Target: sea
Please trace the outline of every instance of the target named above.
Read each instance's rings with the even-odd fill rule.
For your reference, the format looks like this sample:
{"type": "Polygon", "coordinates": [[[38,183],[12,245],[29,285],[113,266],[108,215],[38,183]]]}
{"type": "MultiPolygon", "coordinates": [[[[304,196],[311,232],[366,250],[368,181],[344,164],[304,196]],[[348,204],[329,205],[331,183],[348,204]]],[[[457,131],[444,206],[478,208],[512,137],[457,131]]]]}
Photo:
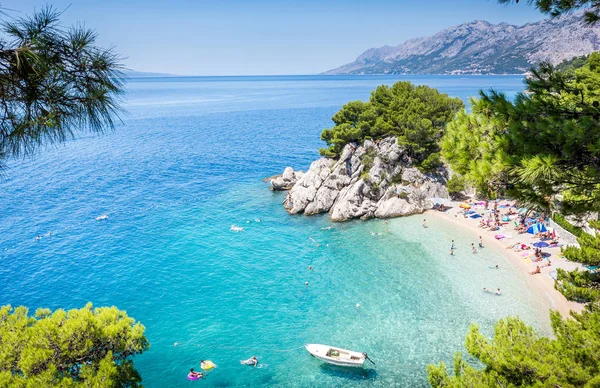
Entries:
{"type": "Polygon", "coordinates": [[[426,365],[444,362],[451,367],[453,353],[464,350],[465,335],[473,322],[489,337],[497,320],[507,316],[518,316],[542,334],[550,333],[548,310],[540,292],[528,286],[525,276],[490,246],[473,255],[469,247],[478,237],[441,219],[430,218],[427,230],[420,226],[425,215],[394,219],[332,223],[326,214],[316,216],[288,215],[281,205],[286,193],[270,191],[263,178],[281,173],[286,166],[305,171],[318,156],[321,130],[332,125],[331,117],[349,100],[367,100],[374,87],[402,80],[428,85],[466,102],[483,90],[497,90],[513,96],[524,89],[522,77],[516,76],[313,76],[197,77],[131,78],[127,83],[121,119],[115,130],[100,135],[84,133],[62,145],[50,145],[31,157],[9,161],[0,179],[0,305],[73,309],[92,301],[94,306],[117,306],[144,325],[151,349],[133,359],[146,387],[260,387],[427,387],[426,365]],[[361,369],[350,370],[321,363],[302,348],[309,343],[327,344],[368,353],[373,361],[361,369]],[[205,380],[188,381],[189,368],[199,369],[199,360],[212,360],[218,367],[208,372],[205,380]],[[239,364],[251,355],[260,359],[257,368],[239,364]],[[500,296],[482,293],[482,287],[503,289],[500,296]],[[449,256],[450,241],[455,239],[456,255],[449,256]],[[241,232],[230,231],[232,225],[244,228],[241,232]]]}

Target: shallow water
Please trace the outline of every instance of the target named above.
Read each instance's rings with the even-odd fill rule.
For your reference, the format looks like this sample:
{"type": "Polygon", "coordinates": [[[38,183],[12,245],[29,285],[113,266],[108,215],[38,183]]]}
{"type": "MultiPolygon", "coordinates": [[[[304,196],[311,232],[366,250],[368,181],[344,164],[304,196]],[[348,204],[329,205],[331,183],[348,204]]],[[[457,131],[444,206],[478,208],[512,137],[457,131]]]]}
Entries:
{"type": "Polygon", "coordinates": [[[305,169],[318,156],[319,132],[331,124],[330,118],[347,100],[366,99],[375,86],[401,79],[427,84],[464,99],[492,86],[511,95],[523,88],[519,77],[452,76],[370,77],[309,76],[305,77],[225,77],[134,79],[128,84],[127,115],[114,133],[98,136],[87,135],[56,148],[49,148],[35,158],[10,162],[5,181],[0,182],[0,304],[25,305],[29,307],[74,308],[91,301],[96,305],[116,305],[145,324],[152,349],[134,360],[148,387],[204,385],[213,386],[426,386],[425,365],[450,360],[453,353],[462,349],[469,323],[477,321],[488,334],[497,318],[517,314],[542,332],[548,332],[548,313],[538,307],[544,297],[527,287],[524,276],[491,248],[473,256],[468,248],[477,237],[454,229],[448,221],[438,220],[423,230],[420,216],[391,220],[387,226],[380,220],[331,225],[327,216],[287,216],[281,205],[284,193],[271,193],[260,179],[278,173],[287,165],[305,169]],[[315,341],[368,352],[377,366],[352,372],[321,364],[298,347],[315,341]],[[185,373],[202,359],[210,359],[219,365],[203,382],[189,382],[185,373]],[[260,358],[261,368],[242,367],[238,361],[254,355],[260,358]],[[481,287],[502,288],[503,296],[481,294],[481,287]],[[458,248],[454,258],[448,254],[450,240],[455,238],[458,248]],[[233,223],[246,229],[238,233],[228,230],[233,223]],[[107,213],[109,219],[96,222],[95,217],[107,213]],[[498,263],[502,270],[488,269],[498,263]]]}

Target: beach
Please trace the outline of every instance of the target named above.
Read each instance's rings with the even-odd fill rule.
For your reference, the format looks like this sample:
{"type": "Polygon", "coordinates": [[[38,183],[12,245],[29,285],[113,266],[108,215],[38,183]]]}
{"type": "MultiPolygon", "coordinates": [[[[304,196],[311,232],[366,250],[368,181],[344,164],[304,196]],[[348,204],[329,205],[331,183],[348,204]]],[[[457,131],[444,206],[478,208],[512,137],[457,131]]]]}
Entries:
{"type": "MultiPolygon", "coordinates": [[[[529,286],[540,291],[544,294],[551,309],[556,310],[564,317],[569,317],[571,311],[578,312],[584,308],[584,304],[567,300],[554,286],[555,281],[550,274],[558,268],[570,271],[582,267],[580,264],[571,262],[562,257],[560,247],[541,249],[546,253],[550,253],[551,266],[546,266],[547,260],[537,263],[531,260],[535,247],[530,251],[515,251],[506,247],[518,243],[529,246],[541,240],[528,233],[519,234],[514,228],[514,215],[509,222],[496,231],[485,229],[478,226],[481,218],[464,217],[462,210],[459,206],[461,202],[451,201],[447,205],[450,209],[444,212],[432,210],[425,213],[434,218],[447,220],[468,233],[477,233],[482,239],[484,247],[496,248],[515,267],[527,274],[528,278],[527,282],[529,286]],[[531,276],[531,274],[539,263],[542,272],[531,276]],[[499,239],[493,237],[500,234],[507,236],[507,238],[499,239]]],[[[484,214],[484,207],[472,207],[477,214],[484,214]]],[[[513,204],[513,201],[501,201],[507,203],[513,204]]],[[[500,209],[503,215],[507,209],[500,209]]],[[[475,245],[478,246],[478,241],[474,241],[475,245]]],[[[494,206],[490,203],[490,209],[494,206]]]]}

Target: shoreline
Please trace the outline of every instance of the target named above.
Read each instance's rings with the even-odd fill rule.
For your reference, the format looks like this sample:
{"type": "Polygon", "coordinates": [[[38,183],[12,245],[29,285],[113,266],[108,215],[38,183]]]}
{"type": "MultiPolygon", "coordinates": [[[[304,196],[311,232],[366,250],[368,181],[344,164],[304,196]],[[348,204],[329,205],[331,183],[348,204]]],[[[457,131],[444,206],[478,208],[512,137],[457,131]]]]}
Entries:
{"type": "Polygon", "coordinates": [[[453,201],[448,204],[452,208],[445,212],[441,212],[433,210],[427,210],[424,214],[448,221],[461,228],[482,237],[484,246],[490,246],[498,249],[498,253],[505,257],[514,267],[522,271],[527,277],[528,285],[536,289],[546,297],[550,309],[558,311],[565,318],[570,317],[570,312],[581,312],[584,308],[584,304],[567,300],[565,296],[554,288],[554,279],[548,274],[558,268],[572,270],[581,266],[565,259],[557,257],[560,252],[560,248],[544,248],[544,251],[552,254],[550,258],[552,262],[552,267],[545,266],[541,268],[541,273],[534,275],[529,274],[538,265],[524,258],[523,252],[516,252],[505,247],[518,242],[530,245],[537,240],[530,233],[520,234],[511,227],[512,223],[503,227],[498,231],[491,231],[477,227],[479,219],[464,218],[460,212],[459,203],[453,201]],[[500,233],[513,236],[512,238],[501,240],[494,239],[494,235],[500,233]]]}

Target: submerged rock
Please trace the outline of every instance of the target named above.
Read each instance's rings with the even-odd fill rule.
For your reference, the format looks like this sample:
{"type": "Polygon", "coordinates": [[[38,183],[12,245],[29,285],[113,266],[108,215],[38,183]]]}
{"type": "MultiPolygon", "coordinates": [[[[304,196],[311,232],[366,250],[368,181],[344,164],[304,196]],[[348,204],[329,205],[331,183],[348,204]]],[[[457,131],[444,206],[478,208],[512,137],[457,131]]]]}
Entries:
{"type": "Polygon", "coordinates": [[[388,218],[421,213],[433,205],[430,197],[449,198],[446,186],[447,172],[444,168],[433,174],[425,174],[411,166],[410,158],[394,136],[376,142],[367,139],[361,146],[353,143],[346,145],[339,160],[321,158],[312,163],[308,171],[299,177],[290,167],[286,169],[280,180],[271,179],[271,184],[278,184],[278,187],[288,187],[289,190],[283,203],[286,210],[291,214],[303,213],[309,215],[328,212],[332,221],[344,221],[354,218],[388,218]],[[296,178],[295,183],[289,186],[292,178],[296,178]]]}

